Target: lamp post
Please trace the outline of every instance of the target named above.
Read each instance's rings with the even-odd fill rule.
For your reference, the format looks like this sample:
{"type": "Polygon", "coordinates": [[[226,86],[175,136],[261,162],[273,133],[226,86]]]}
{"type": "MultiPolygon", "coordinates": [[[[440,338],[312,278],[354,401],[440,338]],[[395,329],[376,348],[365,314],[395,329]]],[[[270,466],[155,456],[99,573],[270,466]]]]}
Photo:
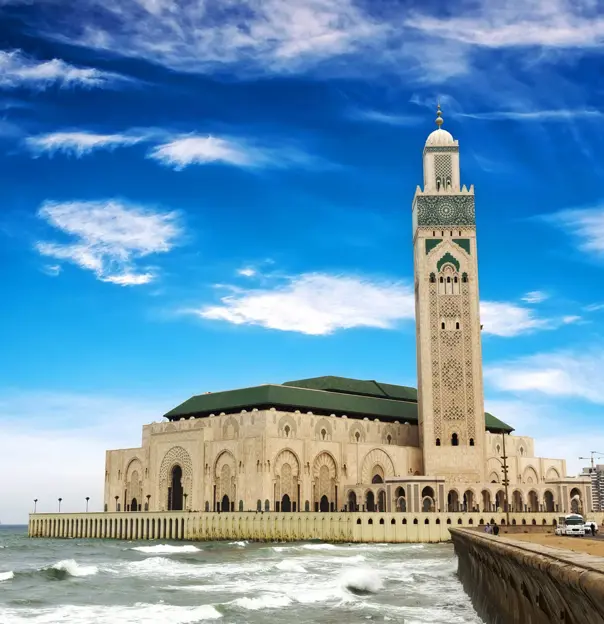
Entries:
{"type": "Polygon", "coordinates": [[[149,503],[151,496],[152,495],[148,494],[146,496],[147,502],[147,506],[146,511],[149,511],[150,509],[150,503],[149,503]]]}
{"type": "Polygon", "coordinates": [[[61,510],[61,506],[62,498],[59,497],[58,500],[58,508],[59,514],[61,510]]]}
{"type": "Polygon", "coordinates": [[[187,500],[188,494],[186,493],[183,494],[184,500],[184,509],[186,512],[187,506],[187,500]]]}
{"type": "Polygon", "coordinates": [[[90,497],[87,496],[85,499],[86,501],[86,511],[88,514],[88,509],[90,497]]]}
{"type": "Polygon", "coordinates": [[[37,505],[38,499],[34,499],[34,514],[35,514],[37,509],[37,505]]]}
{"type": "Polygon", "coordinates": [[[118,508],[118,504],[119,496],[117,495],[113,498],[115,498],[116,510],[117,512],[118,508]]]}
{"type": "Polygon", "coordinates": [[[508,472],[507,457],[505,449],[505,432],[502,432],[503,454],[501,459],[503,460],[502,465],[504,479],[505,497],[506,525],[509,526],[509,508],[508,489],[509,481],[508,476],[508,472]]]}

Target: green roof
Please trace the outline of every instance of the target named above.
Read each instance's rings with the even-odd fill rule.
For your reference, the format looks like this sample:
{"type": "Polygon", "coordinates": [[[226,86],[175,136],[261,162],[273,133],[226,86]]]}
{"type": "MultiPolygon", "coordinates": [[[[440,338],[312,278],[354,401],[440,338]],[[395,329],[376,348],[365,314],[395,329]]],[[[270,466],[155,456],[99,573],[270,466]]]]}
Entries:
{"type": "MultiPolygon", "coordinates": [[[[192,417],[203,417],[213,414],[241,412],[245,410],[274,408],[285,411],[312,412],[316,414],[329,414],[344,415],[353,418],[378,418],[384,421],[396,421],[416,424],[418,420],[417,401],[417,391],[413,388],[382,383],[328,376],[288,382],[282,385],[265,385],[193,396],[164,415],[169,420],[192,417]]],[[[485,424],[488,431],[495,432],[512,432],[512,428],[490,414],[485,413],[485,424]]]]}

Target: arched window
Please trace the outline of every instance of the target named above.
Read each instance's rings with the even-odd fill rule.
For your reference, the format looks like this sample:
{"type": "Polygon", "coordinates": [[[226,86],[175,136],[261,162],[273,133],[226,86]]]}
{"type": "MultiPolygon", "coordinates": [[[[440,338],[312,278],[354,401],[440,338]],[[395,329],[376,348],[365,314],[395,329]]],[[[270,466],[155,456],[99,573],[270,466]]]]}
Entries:
{"type": "Polygon", "coordinates": [[[392,436],[389,434],[388,433],[387,440],[388,445],[390,445],[392,440],[392,436]]]}
{"type": "Polygon", "coordinates": [[[355,438],[357,443],[358,443],[360,439],[360,434],[358,430],[355,434],[355,438]]]}
{"type": "Polygon", "coordinates": [[[466,273],[463,273],[462,276],[462,281],[463,283],[467,283],[468,282],[468,278],[466,273]]]}
{"type": "Polygon", "coordinates": [[[453,234],[452,230],[451,232],[450,230],[450,236],[454,235],[453,234]]]}
{"type": "Polygon", "coordinates": [[[443,329],[444,331],[445,327],[445,323],[444,320],[441,324],[441,329],[443,329]]]}
{"type": "Polygon", "coordinates": [[[458,283],[458,279],[456,275],[454,278],[454,283],[458,283]]]}
{"type": "Polygon", "coordinates": [[[284,428],[285,437],[289,437],[290,432],[291,430],[288,424],[284,428]]]}
{"type": "Polygon", "coordinates": [[[459,330],[460,328],[460,323],[458,322],[456,322],[456,330],[459,330]]]}
{"type": "Polygon", "coordinates": [[[470,446],[474,446],[474,439],[472,438],[470,438],[469,443],[470,446]]]}
{"type": "Polygon", "coordinates": [[[431,272],[429,280],[431,284],[436,282],[435,274],[431,272]]]}
{"type": "Polygon", "coordinates": [[[321,432],[321,436],[324,441],[326,437],[326,429],[322,429],[321,432]]]}
{"type": "Polygon", "coordinates": [[[441,445],[440,438],[436,438],[436,446],[440,446],[441,445]]]}
{"type": "Polygon", "coordinates": [[[444,283],[444,278],[441,276],[439,280],[441,282],[439,283],[444,283]]]}
{"type": "Polygon", "coordinates": [[[451,279],[449,275],[447,278],[447,283],[451,283],[451,279]]]}
{"type": "Polygon", "coordinates": [[[452,446],[458,446],[459,444],[458,435],[457,433],[453,433],[451,438],[451,442],[452,446]]]}
{"type": "Polygon", "coordinates": [[[434,230],[432,236],[434,237],[435,236],[435,232],[434,230]]]}

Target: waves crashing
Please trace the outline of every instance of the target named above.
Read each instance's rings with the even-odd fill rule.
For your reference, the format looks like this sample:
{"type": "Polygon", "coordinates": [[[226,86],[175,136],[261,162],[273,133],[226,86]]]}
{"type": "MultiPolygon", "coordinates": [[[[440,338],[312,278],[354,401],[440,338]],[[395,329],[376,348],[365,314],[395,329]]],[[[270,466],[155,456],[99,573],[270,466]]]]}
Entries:
{"type": "Polygon", "coordinates": [[[202,550],[193,545],[186,545],[178,546],[166,544],[159,544],[152,546],[148,546],[134,547],[130,550],[141,552],[147,554],[169,554],[190,553],[199,552],[202,550]]]}

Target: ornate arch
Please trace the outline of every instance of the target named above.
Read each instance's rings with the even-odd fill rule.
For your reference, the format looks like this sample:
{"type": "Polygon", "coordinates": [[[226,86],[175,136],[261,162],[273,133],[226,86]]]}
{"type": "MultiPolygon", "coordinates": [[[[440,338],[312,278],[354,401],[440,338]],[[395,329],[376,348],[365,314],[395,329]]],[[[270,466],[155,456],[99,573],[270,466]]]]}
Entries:
{"type": "Polygon", "coordinates": [[[216,487],[216,501],[220,503],[226,495],[230,503],[234,503],[236,498],[236,463],[235,458],[231,452],[227,450],[223,450],[218,455],[214,464],[214,483],[216,487]]]}
{"type": "Polygon", "coordinates": [[[336,461],[330,453],[323,451],[317,455],[313,463],[313,484],[315,508],[324,511],[332,511],[335,509],[336,497],[336,488],[338,481],[338,470],[336,461]],[[329,508],[323,508],[323,501],[328,501],[329,508]]]}
{"type": "Polygon", "coordinates": [[[223,439],[233,439],[239,437],[239,424],[232,415],[226,418],[223,424],[222,431],[223,435],[223,439]]]}
{"type": "MultiPolygon", "coordinates": [[[[137,457],[130,459],[125,472],[126,492],[126,497],[125,506],[130,505],[133,499],[136,499],[138,505],[142,505],[142,495],[143,468],[141,460],[137,457]]],[[[133,511],[138,511],[138,509],[133,509],[133,511]]]]}
{"type": "Polygon", "coordinates": [[[319,477],[319,474],[322,467],[325,466],[329,469],[329,474],[330,478],[337,479],[338,473],[337,467],[337,463],[334,457],[330,453],[326,451],[321,451],[316,457],[313,463],[313,475],[315,479],[319,477]]]}
{"type": "Polygon", "coordinates": [[[522,480],[524,484],[530,484],[535,485],[539,484],[539,480],[537,472],[533,466],[527,466],[524,471],[522,480]]]}
{"type": "Polygon", "coordinates": [[[330,422],[325,418],[320,418],[315,426],[315,438],[318,440],[331,440],[332,436],[332,426],[330,422]],[[323,436],[323,431],[325,433],[323,436]]]}
{"type": "Polygon", "coordinates": [[[382,432],[382,444],[389,445],[396,444],[396,433],[395,429],[392,425],[388,424],[384,428],[382,432]]]}
{"type": "Polygon", "coordinates": [[[290,414],[286,414],[279,419],[278,426],[278,433],[279,437],[290,438],[297,437],[297,426],[294,418],[290,414]]]}
{"type": "Polygon", "coordinates": [[[275,458],[274,465],[276,492],[276,497],[279,501],[283,496],[287,494],[291,501],[297,501],[298,495],[298,490],[297,486],[300,473],[300,463],[295,453],[289,449],[282,449],[275,458]]]}
{"type": "Polygon", "coordinates": [[[362,474],[362,483],[366,484],[371,483],[374,467],[379,466],[383,472],[384,478],[395,476],[395,471],[393,462],[389,455],[384,450],[377,448],[375,448],[368,453],[363,461],[362,474]]]}
{"type": "Polygon", "coordinates": [[[176,465],[180,466],[182,473],[182,478],[183,492],[190,496],[192,492],[192,483],[193,471],[191,458],[187,451],[180,446],[173,447],[165,454],[160,467],[159,479],[160,487],[160,507],[163,510],[167,503],[168,497],[168,483],[171,477],[172,470],[176,465]]]}
{"type": "Polygon", "coordinates": [[[558,470],[554,467],[551,467],[547,470],[546,475],[546,481],[551,480],[556,480],[560,479],[560,474],[558,470]]]}
{"type": "Polygon", "coordinates": [[[351,428],[349,433],[349,437],[350,441],[354,443],[361,442],[365,442],[366,436],[365,430],[361,424],[355,423],[351,428]],[[359,434],[357,440],[357,433],[359,434]]]}

